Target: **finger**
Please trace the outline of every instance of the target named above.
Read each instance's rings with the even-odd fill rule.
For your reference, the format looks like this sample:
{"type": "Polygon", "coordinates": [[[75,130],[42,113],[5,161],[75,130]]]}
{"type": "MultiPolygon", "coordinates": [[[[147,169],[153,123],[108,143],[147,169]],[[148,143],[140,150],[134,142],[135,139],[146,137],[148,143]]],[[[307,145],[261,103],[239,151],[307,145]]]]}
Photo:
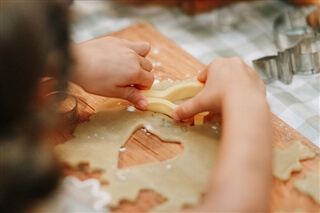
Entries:
{"type": "Polygon", "coordinates": [[[146,58],[140,57],[140,64],[143,69],[149,72],[152,70],[153,66],[151,62],[147,59],[146,58]]]}
{"type": "Polygon", "coordinates": [[[192,98],[181,104],[177,108],[174,112],[173,114],[173,118],[176,120],[183,120],[188,119],[201,112],[208,111],[208,110],[204,101],[206,97],[204,97],[204,93],[201,93],[200,91],[200,93],[193,98],[192,98]]]}
{"type": "Polygon", "coordinates": [[[134,42],[128,41],[127,46],[128,44],[128,47],[135,51],[138,54],[143,57],[145,57],[149,52],[151,48],[150,44],[147,42],[134,42]]]}
{"type": "Polygon", "coordinates": [[[147,106],[147,101],[145,97],[140,91],[140,90],[136,88],[131,86],[126,86],[128,87],[120,87],[118,91],[119,92],[118,94],[119,98],[125,99],[126,100],[134,104],[137,108],[142,110],[146,110],[147,106]]]}
{"type": "Polygon", "coordinates": [[[198,76],[197,78],[198,80],[199,81],[203,83],[205,83],[207,78],[208,68],[207,66],[198,76]]]}
{"type": "Polygon", "coordinates": [[[142,89],[150,89],[153,83],[154,79],[154,75],[151,73],[145,70],[141,70],[140,72],[140,76],[138,77],[136,82],[135,85],[137,88],[142,89]]]}

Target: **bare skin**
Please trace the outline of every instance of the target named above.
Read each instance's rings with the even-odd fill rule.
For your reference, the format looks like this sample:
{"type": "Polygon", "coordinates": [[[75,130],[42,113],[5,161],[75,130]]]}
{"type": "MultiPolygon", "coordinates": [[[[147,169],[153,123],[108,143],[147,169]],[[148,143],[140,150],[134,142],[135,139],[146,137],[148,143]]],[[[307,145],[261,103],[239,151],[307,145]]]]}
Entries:
{"type": "Polygon", "coordinates": [[[107,97],[113,97],[125,99],[133,103],[140,109],[145,109],[147,104],[146,98],[141,94],[140,89],[148,89],[151,87],[155,77],[150,72],[153,67],[151,62],[144,57],[150,52],[150,45],[146,42],[132,42],[127,40],[111,37],[105,37],[98,39],[71,46],[75,62],[70,80],[81,86],[84,90],[90,93],[107,97]]]}
{"type": "MultiPolygon", "coordinates": [[[[199,113],[207,111],[222,114],[223,125],[220,152],[209,192],[202,205],[197,211],[220,211],[237,212],[242,211],[246,212],[253,211],[260,212],[267,211],[268,202],[270,193],[271,175],[271,125],[269,108],[265,96],[265,86],[253,69],[249,67],[239,58],[233,58],[225,59],[221,58],[213,61],[198,77],[199,81],[205,83],[204,89],[196,96],[178,107],[172,116],[177,120],[182,120],[190,118],[199,113]]],[[[71,80],[83,87],[87,92],[104,96],[122,98],[132,102],[140,109],[145,109],[147,103],[145,97],[141,94],[140,89],[149,89],[153,83],[152,64],[145,57],[150,49],[150,45],[143,42],[131,42],[126,40],[107,37],[72,46],[75,59],[71,80]]]]}
{"type": "MultiPolygon", "coordinates": [[[[269,108],[265,96],[265,88],[255,71],[238,58],[224,59],[220,58],[213,61],[198,77],[199,81],[205,83],[204,89],[196,96],[178,107],[173,116],[177,120],[188,119],[201,112],[208,111],[222,114],[223,128],[219,160],[212,179],[211,187],[202,206],[196,211],[266,211],[269,197],[271,180],[271,125],[269,108]]],[[[150,45],[143,42],[131,42],[126,40],[109,37],[83,43],[73,46],[74,56],[76,61],[71,80],[83,87],[87,92],[104,96],[122,98],[132,102],[140,109],[144,109],[147,103],[145,97],[141,94],[140,89],[147,89],[151,87],[154,79],[151,73],[152,65],[145,57],[150,49],[150,45]]]]}
{"type": "Polygon", "coordinates": [[[174,117],[177,121],[189,118],[200,112],[207,111],[222,114],[223,127],[220,150],[220,154],[218,158],[218,162],[212,179],[211,186],[203,204],[197,211],[238,212],[263,212],[267,211],[271,182],[271,124],[269,107],[265,97],[265,89],[264,85],[257,75],[255,71],[238,58],[232,58],[228,59],[216,59],[198,76],[198,80],[205,83],[205,88],[196,96],[178,107],[174,113],[174,117]]]}

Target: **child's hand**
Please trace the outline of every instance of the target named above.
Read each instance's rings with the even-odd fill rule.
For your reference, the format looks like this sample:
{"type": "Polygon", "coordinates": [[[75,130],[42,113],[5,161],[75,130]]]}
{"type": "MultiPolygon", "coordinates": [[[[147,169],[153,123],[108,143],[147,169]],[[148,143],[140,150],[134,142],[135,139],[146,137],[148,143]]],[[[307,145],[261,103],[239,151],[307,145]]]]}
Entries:
{"type": "Polygon", "coordinates": [[[255,71],[244,63],[240,58],[234,58],[224,59],[220,58],[215,60],[198,76],[198,80],[205,83],[204,89],[197,94],[197,96],[182,104],[176,109],[174,117],[178,120],[187,119],[200,112],[209,111],[216,113],[221,113],[222,121],[222,128],[219,146],[219,152],[212,179],[210,188],[203,203],[201,211],[212,212],[267,212],[270,194],[271,178],[272,140],[272,131],[270,111],[265,96],[265,87],[255,71]],[[236,181],[231,174],[237,173],[236,181]],[[246,187],[246,183],[250,183],[251,188],[246,187]],[[246,190],[245,194],[241,193],[246,190]]]}
{"type": "Polygon", "coordinates": [[[216,59],[199,74],[198,79],[201,82],[205,83],[204,89],[193,98],[180,105],[175,111],[173,117],[177,120],[182,120],[190,118],[196,114],[201,112],[208,111],[220,114],[222,106],[227,99],[231,99],[234,101],[241,99],[244,101],[248,98],[252,101],[260,97],[265,98],[265,88],[263,83],[260,79],[255,71],[244,63],[240,58],[231,58],[227,59],[221,58],[216,59]]]}
{"type": "Polygon", "coordinates": [[[155,76],[149,72],[153,69],[151,62],[145,58],[150,50],[150,45],[145,42],[132,42],[127,40],[111,37],[102,38],[82,43],[72,47],[75,59],[75,63],[72,72],[71,80],[78,84],[86,91],[93,94],[109,97],[113,97],[125,99],[131,102],[141,109],[145,109],[147,104],[145,97],[141,93],[139,89],[149,89],[152,85],[155,76]]]}

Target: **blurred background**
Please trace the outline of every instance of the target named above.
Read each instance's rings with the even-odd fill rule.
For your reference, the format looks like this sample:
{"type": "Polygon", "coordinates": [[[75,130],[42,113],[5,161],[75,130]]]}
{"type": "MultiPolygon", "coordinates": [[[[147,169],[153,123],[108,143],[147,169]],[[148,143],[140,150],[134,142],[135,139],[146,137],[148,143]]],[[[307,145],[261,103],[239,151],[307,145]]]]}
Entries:
{"type": "MultiPolygon", "coordinates": [[[[229,0],[225,1],[215,0],[189,0],[185,1],[175,0],[101,0],[97,1],[87,0],[76,0],[71,4],[72,16],[72,25],[71,29],[73,42],[77,43],[103,36],[129,26],[139,21],[146,21],[167,37],[172,40],[187,52],[205,64],[207,64],[217,57],[224,57],[239,56],[252,67],[252,60],[269,55],[276,55],[278,50],[275,44],[273,33],[273,23],[277,16],[286,11],[294,9],[304,11],[310,11],[318,8],[307,4],[317,2],[312,0],[259,0],[235,1],[229,0]]],[[[277,81],[267,85],[267,96],[272,112],[310,140],[316,145],[320,145],[320,114],[319,110],[320,76],[316,74],[303,76],[295,75],[291,84],[287,85],[277,81]]],[[[291,140],[291,134],[283,135],[283,140],[291,140]]],[[[162,47],[153,47],[160,51],[162,47]]]]}

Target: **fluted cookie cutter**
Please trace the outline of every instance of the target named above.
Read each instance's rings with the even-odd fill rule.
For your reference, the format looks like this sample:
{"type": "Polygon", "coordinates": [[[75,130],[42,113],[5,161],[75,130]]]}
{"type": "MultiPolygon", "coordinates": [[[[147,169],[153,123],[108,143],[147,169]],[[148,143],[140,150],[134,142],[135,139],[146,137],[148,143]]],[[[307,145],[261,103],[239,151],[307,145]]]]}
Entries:
{"type": "MultiPolygon", "coordinates": [[[[189,82],[182,82],[172,86],[164,90],[142,90],[143,95],[144,94],[148,101],[147,110],[151,111],[156,112],[162,113],[171,117],[172,117],[174,111],[179,105],[172,102],[183,100],[194,97],[199,92],[204,88],[204,84],[197,81],[191,81],[189,82]]],[[[209,114],[208,112],[204,112],[198,114],[194,116],[194,125],[201,125],[205,116],[209,114]]]]}
{"type": "Polygon", "coordinates": [[[308,26],[306,22],[306,16],[302,10],[295,11],[288,11],[278,17],[274,23],[274,30],[275,42],[280,50],[277,55],[267,56],[253,61],[253,65],[261,78],[266,83],[270,83],[276,80],[279,80],[286,84],[290,84],[294,74],[303,74],[301,75],[320,73],[320,36],[318,29],[314,29],[308,26]]]}

